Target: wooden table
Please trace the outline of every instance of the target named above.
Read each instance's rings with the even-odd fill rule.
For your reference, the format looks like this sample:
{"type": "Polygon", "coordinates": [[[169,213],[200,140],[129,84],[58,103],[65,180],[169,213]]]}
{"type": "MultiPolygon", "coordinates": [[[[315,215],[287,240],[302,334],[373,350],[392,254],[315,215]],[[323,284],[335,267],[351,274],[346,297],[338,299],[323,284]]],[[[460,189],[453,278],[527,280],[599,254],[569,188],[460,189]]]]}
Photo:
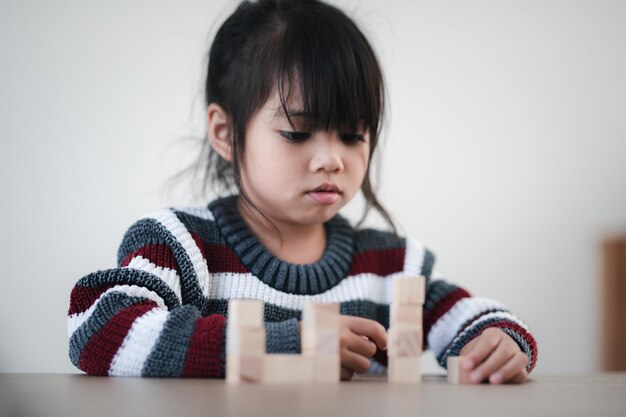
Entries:
{"type": "Polygon", "coordinates": [[[231,386],[220,380],[113,378],[65,374],[0,374],[0,416],[82,416],[86,417],[113,416],[264,416],[278,417],[307,416],[323,417],[332,416],[464,416],[522,416],[526,417],[551,416],[626,416],[626,373],[603,373],[605,374],[556,376],[534,375],[530,382],[516,386],[465,385],[461,386],[448,385],[443,376],[425,376],[422,385],[390,385],[382,377],[366,377],[334,385],[267,386],[251,385],[231,386]]]}

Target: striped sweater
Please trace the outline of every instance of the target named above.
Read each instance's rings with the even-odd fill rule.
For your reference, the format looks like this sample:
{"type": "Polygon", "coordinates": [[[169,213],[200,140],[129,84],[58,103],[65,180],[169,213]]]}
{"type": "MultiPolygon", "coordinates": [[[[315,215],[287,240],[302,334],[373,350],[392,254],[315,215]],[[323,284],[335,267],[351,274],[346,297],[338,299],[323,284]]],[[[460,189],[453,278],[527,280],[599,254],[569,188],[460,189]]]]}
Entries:
{"type": "MultiPolygon", "coordinates": [[[[434,255],[418,241],[408,238],[395,238],[390,233],[371,229],[356,230],[339,214],[325,224],[327,243],[323,256],[315,263],[303,265],[285,262],[271,254],[250,231],[236,209],[236,195],[217,199],[206,207],[172,208],[162,210],[141,218],[128,229],[119,248],[116,268],[96,271],[79,279],[71,292],[68,318],[69,356],[74,366],[91,375],[166,377],[225,377],[227,301],[232,298],[253,298],[265,301],[264,314],[268,353],[299,353],[300,342],[297,324],[305,301],[340,303],[341,314],[360,316],[378,321],[387,328],[393,276],[401,275],[422,275],[426,277],[426,296],[423,319],[425,349],[430,348],[443,368],[449,355],[457,355],[464,345],[488,327],[498,327],[511,336],[529,357],[527,369],[532,371],[537,359],[537,346],[526,325],[503,305],[491,299],[473,297],[465,290],[433,275],[434,255]]],[[[379,350],[372,360],[371,372],[385,372],[387,359],[385,352],[379,350]]]]}

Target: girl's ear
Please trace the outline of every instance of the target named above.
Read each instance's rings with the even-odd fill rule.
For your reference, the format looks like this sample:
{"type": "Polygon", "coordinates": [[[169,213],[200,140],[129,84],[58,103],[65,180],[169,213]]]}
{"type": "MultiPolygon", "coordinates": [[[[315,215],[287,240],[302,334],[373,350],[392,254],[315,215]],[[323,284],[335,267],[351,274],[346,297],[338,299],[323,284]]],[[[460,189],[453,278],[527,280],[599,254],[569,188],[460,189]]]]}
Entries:
{"type": "Polygon", "coordinates": [[[230,162],[232,161],[231,129],[227,113],[222,107],[215,103],[210,103],[207,109],[207,133],[209,142],[211,146],[221,157],[230,162]]]}

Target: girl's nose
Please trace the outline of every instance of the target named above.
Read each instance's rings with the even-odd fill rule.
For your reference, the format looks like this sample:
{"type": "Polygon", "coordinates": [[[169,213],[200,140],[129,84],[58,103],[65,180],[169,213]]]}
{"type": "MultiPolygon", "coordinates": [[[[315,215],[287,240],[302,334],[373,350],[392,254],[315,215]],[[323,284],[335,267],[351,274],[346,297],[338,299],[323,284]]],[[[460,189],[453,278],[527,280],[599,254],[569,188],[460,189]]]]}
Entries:
{"type": "Polygon", "coordinates": [[[311,171],[316,172],[321,170],[329,172],[341,172],[344,167],[341,155],[341,141],[337,132],[318,132],[319,137],[317,139],[314,154],[310,162],[311,171]]]}

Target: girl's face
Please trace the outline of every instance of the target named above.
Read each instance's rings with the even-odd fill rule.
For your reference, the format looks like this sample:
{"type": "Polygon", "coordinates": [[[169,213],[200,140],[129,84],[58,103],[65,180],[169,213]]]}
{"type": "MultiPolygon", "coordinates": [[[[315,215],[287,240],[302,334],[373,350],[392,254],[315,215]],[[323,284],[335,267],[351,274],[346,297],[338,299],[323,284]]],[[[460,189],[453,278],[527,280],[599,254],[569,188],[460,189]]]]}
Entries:
{"type": "Polygon", "coordinates": [[[367,130],[351,131],[305,131],[301,127],[306,116],[300,112],[301,107],[299,99],[290,100],[288,107],[295,130],[290,124],[282,109],[278,95],[274,94],[252,118],[247,125],[244,157],[240,167],[243,185],[251,200],[274,222],[303,225],[310,225],[324,223],[335,215],[343,206],[347,204],[359,189],[364,179],[369,162],[370,134],[367,130]]]}

